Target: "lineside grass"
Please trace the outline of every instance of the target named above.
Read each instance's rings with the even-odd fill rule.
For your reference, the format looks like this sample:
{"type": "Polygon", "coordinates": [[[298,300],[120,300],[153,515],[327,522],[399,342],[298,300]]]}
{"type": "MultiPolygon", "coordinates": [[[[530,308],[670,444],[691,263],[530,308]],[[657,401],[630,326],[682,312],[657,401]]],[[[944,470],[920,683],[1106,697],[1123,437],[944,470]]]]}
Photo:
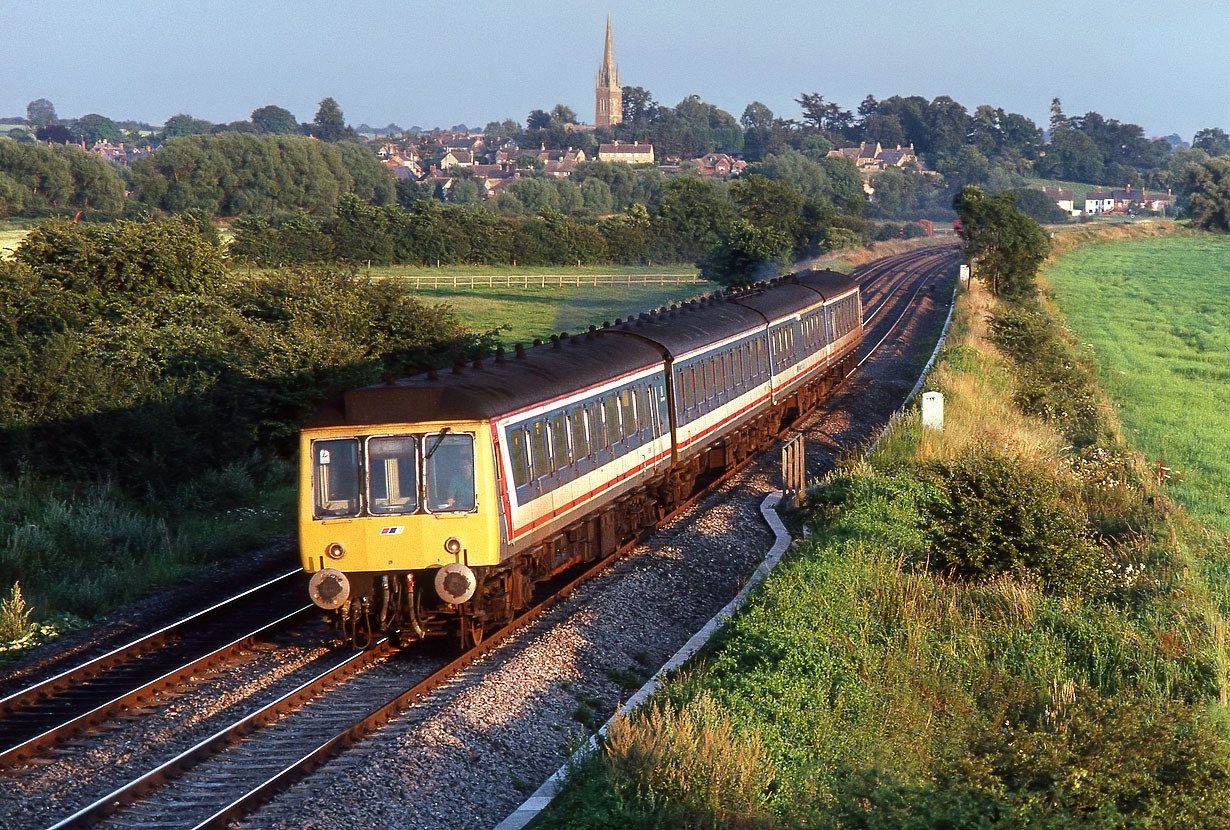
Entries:
{"type": "Polygon", "coordinates": [[[1230,722],[1224,702],[1227,679],[1225,554],[1184,511],[1158,497],[1143,460],[1123,449],[1112,411],[1055,321],[999,307],[976,286],[959,304],[955,327],[928,385],[945,394],[945,429],[924,430],[915,414],[900,421],[869,461],[850,460],[810,493],[811,504],[794,518],[812,529],[704,654],[670,680],[646,712],[619,719],[606,747],[574,768],[567,788],[533,827],[624,827],[1017,828],[1225,826],[1230,819],[1230,722]]]}
{"type": "Polygon", "coordinates": [[[1082,353],[1096,364],[1099,382],[1115,402],[1129,440],[1152,463],[1164,462],[1175,471],[1163,489],[1198,515],[1230,533],[1230,359],[1230,239],[1211,235],[1083,248],[1063,256],[1045,271],[1058,305],[1082,343],[1082,353]]]}
{"type": "Polygon", "coordinates": [[[27,475],[14,481],[0,479],[0,585],[11,586],[7,606],[0,602],[0,670],[6,663],[5,654],[13,656],[60,633],[80,627],[114,609],[149,594],[187,583],[240,551],[254,549],[275,536],[292,534],[295,496],[289,465],[265,457],[257,463],[240,464],[185,482],[163,512],[157,513],[106,485],[69,485],[27,475]],[[19,595],[24,617],[11,609],[19,595]]]}

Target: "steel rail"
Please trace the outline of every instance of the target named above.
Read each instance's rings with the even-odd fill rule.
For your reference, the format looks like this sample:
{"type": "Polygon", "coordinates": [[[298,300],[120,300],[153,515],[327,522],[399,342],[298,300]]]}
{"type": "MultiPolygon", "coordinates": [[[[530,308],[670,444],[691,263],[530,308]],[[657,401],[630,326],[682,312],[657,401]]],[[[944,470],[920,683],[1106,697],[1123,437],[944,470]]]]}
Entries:
{"type": "Polygon", "coordinates": [[[280,575],[137,639],[102,655],[0,699],[0,717],[21,707],[26,699],[34,696],[45,698],[61,690],[97,675],[134,656],[139,656],[188,624],[253,594],[300,575],[303,570],[297,569],[280,575]]]}
{"type": "Polygon", "coordinates": [[[315,605],[305,605],[290,613],[234,640],[195,660],[172,670],[95,708],[0,753],[0,768],[14,765],[59,743],[69,736],[79,733],[128,708],[143,703],[160,691],[179,685],[191,674],[211,667],[238,652],[251,646],[257,638],[280,626],[286,625],[315,610],[315,605]]]}
{"type": "Polygon", "coordinates": [[[889,338],[911,310],[915,300],[928,280],[939,274],[948,263],[938,263],[929,270],[919,274],[919,284],[909,299],[905,303],[901,314],[890,325],[883,336],[856,364],[850,375],[859,369],[889,338]]]}
{"type": "MultiPolygon", "coordinates": [[[[109,672],[138,668],[139,660],[163,648],[174,647],[171,641],[188,630],[265,591],[275,590],[295,580],[302,572],[298,570],[284,573],[68,670],[9,695],[0,702],[0,730],[8,723],[8,735],[17,734],[16,743],[0,749],[0,768],[9,767],[53,746],[133,704],[146,699],[157,691],[173,686],[192,671],[215,663],[282,620],[262,625],[220,648],[211,646],[205,655],[194,657],[188,662],[149,681],[133,678],[137,685],[116,695],[113,691],[100,705],[85,701],[88,710],[59,704],[59,708],[72,710],[59,716],[68,718],[56,723],[54,716],[43,716],[42,720],[56,724],[30,737],[24,737],[16,718],[40,718],[35,707],[55,706],[58,698],[69,693],[79,693],[82,687],[105,680],[109,672]]],[[[302,606],[300,611],[291,613],[301,613],[311,606],[302,606]]]]}
{"type": "Polygon", "coordinates": [[[954,251],[946,251],[941,255],[918,257],[918,261],[911,261],[910,266],[913,270],[904,271],[893,287],[885,292],[879,303],[864,319],[864,326],[870,324],[886,306],[896,292],[910,281],[912,277],[924,275],[947,264],[949,260],[954,259],[956,255],[954,251]]]}

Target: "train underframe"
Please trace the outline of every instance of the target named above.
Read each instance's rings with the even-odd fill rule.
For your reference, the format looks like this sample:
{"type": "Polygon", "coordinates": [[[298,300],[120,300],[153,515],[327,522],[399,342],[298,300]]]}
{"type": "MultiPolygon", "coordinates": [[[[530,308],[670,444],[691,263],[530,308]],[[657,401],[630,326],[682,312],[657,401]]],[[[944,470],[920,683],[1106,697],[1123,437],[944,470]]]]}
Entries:
{"type": "Polygon", "coordinates": [[[751,456],[769,448],[779,436],[826,398],[853,369],[854,357],[852,350],[822,375],[794,391],[778,403],[694,454],[679,459],[670,469],[587,514],[497,566],[467,568],[456,566],[421,571],[349,574],[351,599],[330,614],[341,635],[359,648],[368,647],[377,635],[386,634],[405,642],[437,635],[454,635],[465,649],[480,643],[485,634],[503,626],[531,602],[535,587],[575,566],[610,555],[662,521],[751,456]]]}

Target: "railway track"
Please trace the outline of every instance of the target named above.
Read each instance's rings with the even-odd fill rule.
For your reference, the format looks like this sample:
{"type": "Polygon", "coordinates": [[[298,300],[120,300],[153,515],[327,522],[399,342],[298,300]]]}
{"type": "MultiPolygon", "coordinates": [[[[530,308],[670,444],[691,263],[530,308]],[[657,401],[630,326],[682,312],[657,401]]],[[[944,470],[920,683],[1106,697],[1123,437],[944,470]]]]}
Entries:
{"type": "MultiPolygon", "coordinates": [[[[383,640],[367,651],[338,656],[329,667],[269,704],[252,711],[183,752],[117,788],[53,826],[58,827],[90,826],[104,821],[115,826],[211,827],[228,825],[298,777],[323,763],[472,664],[543,613],[587,578],[606,569],[611,561],[640,542],[639,538],[575,578],[561,590],[470,651],[452,660],[437,658],[424,667],[421,678],[407,688],[403,679],[390,681],[371,669],[390,659],[394,646],[383,640]]],[[[877,297],[874,308],[866,314],[869,323],[893,304],[904,303],[917,296],[944,267],[951,267],[957,254],[950,252],[915,252],[904,259],[909,273],[887,280],[894,271],[881,265],[862,274],[865,284],[877,297]]],[[[77,732],[122,710],[127,704],[115,702],[109,714],[101,711],[93,720],[77,718],[77,732]]],[[[903,312],[889,327],[890,332],[904,316],[903,312]]],[[[735,474],[738,469],[728,471],[722,481],[735,474]]],[[[178,682],[172,678],[165,689],[178,682]]]]}
{"type": "Polygon", "coordinates": [[[0,769],[18,765],[149,700],[161,692],[177,687],[194,674],[203,672],[248,647],[275,628],[303,620],[313,606],[302,602],[301,572],[292,570],[102,655],[0,699],[0,769]]]}

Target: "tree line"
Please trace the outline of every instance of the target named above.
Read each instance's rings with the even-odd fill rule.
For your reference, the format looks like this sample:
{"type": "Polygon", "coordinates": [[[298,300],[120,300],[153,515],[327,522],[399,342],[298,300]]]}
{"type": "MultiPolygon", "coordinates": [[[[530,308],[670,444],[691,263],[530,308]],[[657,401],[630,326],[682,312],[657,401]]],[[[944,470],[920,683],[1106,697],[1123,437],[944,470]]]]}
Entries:
{"type": "Polygon", "coordinates": [[[160,128],[138,121],[116,121],[97,113],[90,113],[75,119],[59,119],[53,102],[45,98],[35,99],[27,104],[26,119],[15,117],[6,120],[26,125],[30,129],[12,128],[9,137],[22,141],[36,140],[56,144],[74,143],[89,144],[105,141],[115,144],[122,143],[135,147],[145,147],[176,137],[232,132],[258,134],[306,135],[328,142],[358,139],[358,132],[346,124],[341,108],[333,98],[327,97],[320,102],[316,115],[311,122],[299,123],[293,114],[281,106],[269,105],[258,108],[251,113],[250,120],[216,123],[181,113],[170,117],[160,128]]]}
{"type": "Polygon", "coordinates": [[[275,216],[302,210],[316,214],[330,214],[342,194],[351,193],[378,204],[390,203],[397,197],[393,178],[369,148],[353,143],[328,144],[300,136],[227,133],[169,138],[157,152],[142,157],[124,170],[76,147],[21,143],[0,137],[0,216],[36,217],[85,211],[86,217],[104,219],[153,211],[172,213],[198,211],[221,218],[252,213],[275,216]]]}
{"type": "MultiPolygon", "coordinates": [[[[349,194],[342,196],[333,217],[313,218],[304,211],[280,221],[252,215],[234,220],[230,253],[236,260],[267,267],[314,262],[428,265],[462,264],[520,266],[596,264],[702,263],[709,279],[728,284],[743,282],[767,263],[780,269],[799,257],[870,241],[878,228],[832,200],[822,180],[808,193],[788,182],[756,173],[734,184],[695,176],[670,177],[654,190],[648,204],[633,202],[618,214],[583,219],[569,216],[548,203],[532,214],[503,214],[484,206],[443,205],[433,199],[420,199],[407,208],[397,205],[376,205],[349,194]],[[737,259],[749,256],[756,261],[750,269],[739,269],[737,259]]],[[[902,225],[894,225],[890,233],[906,233],[902,225]]]]}

